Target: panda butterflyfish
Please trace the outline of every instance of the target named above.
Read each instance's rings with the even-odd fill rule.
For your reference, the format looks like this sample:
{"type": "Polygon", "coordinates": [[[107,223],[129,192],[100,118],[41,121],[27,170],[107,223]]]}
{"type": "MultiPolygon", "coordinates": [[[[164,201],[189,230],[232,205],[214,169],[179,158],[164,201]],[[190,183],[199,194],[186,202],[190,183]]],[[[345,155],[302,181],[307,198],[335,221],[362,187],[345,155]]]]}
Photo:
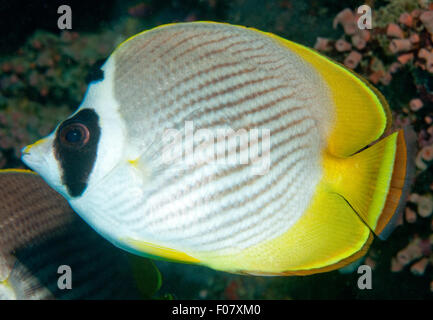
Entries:
{"type": "Polygon", "coordinates": [[[70,205],[91,227],[116,246],[136,254],[180,262],[199,264],[227,272],[260,275],[304,275],[340,268],[364,256],[375,235],[383,238],[388,235],[405,200],[411,156],[409,150],[409,130],[392,131],[389,107],[383,96],[365,80],[348,69],[311,49],[271,34],[244,27],[212,22],[194,22],[164,25],[136,35],[119,45],[103,65],[88,90],[79,108],[47,137],[23,149],[23,161],[42,176],[48,184],[67,199],[70,205]]]}
{"type": "Polygon", "coordinates": [[[159,272],[151,260],[132,255],[113,246],[99,235],[92,228],[76,215],[62,196],[50,188],[41,177],[33,172],[14,169],[0,170],[0,300],[92,299],[149,299],[159,288],[161,281],[159,272]]]}

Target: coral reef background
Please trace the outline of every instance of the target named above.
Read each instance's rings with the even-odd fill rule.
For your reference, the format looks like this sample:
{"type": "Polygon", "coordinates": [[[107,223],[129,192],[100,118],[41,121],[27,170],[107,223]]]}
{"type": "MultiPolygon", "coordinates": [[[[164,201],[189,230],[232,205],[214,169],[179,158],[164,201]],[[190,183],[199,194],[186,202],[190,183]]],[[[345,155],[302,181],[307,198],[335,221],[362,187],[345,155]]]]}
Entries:
{"type": "Polygon", "coordinates": [[[419,148],[416,160],[417,169],[412,192],[400,224],[387,241],[375,241],[363,262],[373,268],[373,290],[360,290],[357,286],[358,275],[354,266],[352,272],[333,272],[303,277],[254,277],[226,274],[201,267],[162,262],[157,262],[163,277],[162,291],[184,299],[310,299],[356,298],[363,299],[433,299],[433,226],[432,221],[433,199],[433,5],[428,0],[372,0],[368,1],[306,0],[231,0],[149,0],[119,1],[111,0],[102,2],[89,2],[69,1],[73,14],[73,29],[69,31],[57,30],[57,9],[62,1],[0,1],[0,168],[24,168],[19,158],[21,148],[50,132],[58,122],[77,108],[86,90],[89,77],[119,43],[138,32],[161,24],[179,21],[212,20],[244,25],[275,33],[288,39],[313,47],[361,74],[376,86],[386,97],[393,112],[396,128],[411,124],[417,133],[419,148]],[[365,3],[373,8],[373,29],[361,31],[356,25],[357,17],[356,8],[365,3]]]}

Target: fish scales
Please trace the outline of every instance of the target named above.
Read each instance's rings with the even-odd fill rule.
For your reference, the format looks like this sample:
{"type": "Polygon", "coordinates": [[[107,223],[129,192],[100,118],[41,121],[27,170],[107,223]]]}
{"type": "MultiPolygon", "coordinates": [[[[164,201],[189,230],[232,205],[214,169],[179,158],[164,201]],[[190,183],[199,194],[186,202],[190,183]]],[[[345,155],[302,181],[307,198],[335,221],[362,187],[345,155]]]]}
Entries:
{"type": "MultiPolygon", "coordinates": [[[[276,236],[288,229],[305,209],[314,190],[307,190],[302,194],[293,193],[296,179],[316,181],[320,178],[320,169],[317,163],[326,135],[326,120],[322,127],[316,123],[327,119],[323,114],[328,114],[326,90],[312,90],[310,80],[317,77],[314,72],[302,76],[296,73],[296,65],[303,61],[271,40],[252,33],[245,33],[229,26],[221,28],[206,25],[158,29],[134,38],[116,50],[114,59],[116,83],[114,97],[124,107],[120,112],[127,121],[144,121],[144,125],[128,130],[128,136],[137,146],[155,154],[163,149],[162,143],[154,142],[170,127],[183,128],[185,121],[193,121],[194,127],[214,130],[230,127],[234,130],[243,129],[269,129],[271,138],[270,159],[270,168],[266,176],[255,176],[248,173],[249,169],[245,165],[239,164],[216,169],[206,164],[187,167],[176,170],[162,170],[154,179],[155,190],[164,187],[164,192],[154,192],[145,203],[134,207],[120,205],[124,216],[137,217],[129,222],[138,230],[144,225],[155,233],[168,235],[165,241],[178,243],[182,240],[198,250],[214,250],[235,243],[240,247],[249,246],[271,236],[276,236]],[[229,233],[238,233],[240,238],[250,240],[240,241],[236,238],[225,243],[218,240],[229,233]],[[257,223],[265,218],[280,222],[277,227],[269,228],[257,223]],[[238,199],[254,194],[255,201],[249,202],[238,199]],[[130,99],[136,91],[144,92],[136,99],[130,99]],[[274,194],[281,195],[278,201],[273,202],[274,194]],[[311,92],[319,92],[322,96],[316,96],[311,92]],[[303,153],[309,157],[298,157],[303,153]],[[317,110],[319,105],[325,110],[317,110]],[[300,162],[296,167],[293,162],[300,162]]],[[[231,154],[236,152],[236,135],[228,140],[231,154]]],[[[163,162],[157,158],[151,158],[155,167],[163,162]]],[[[213,156],[211,151],[201,147],[201,152],[213,156]]],[[[239,145],[239,149],[249,152],[245,145],[239,145]]],[[[200,150],[197,141],[194,146],[200,150]]]]}
{"type": "Polygon", "coordinates": [[[365,254],[375,234],[385,237],[395,226],[396,217],[403,207],[410,181],[412,146],[409,129],[390,132],[392,121],[388,105],[383,96],[362,77],[313,50],[272,34],[245,27],[213,22],[195,22],[165,25],[136,35],[119,45],[100,70],[99,77],[92,82],[79,108],[47,137],[24,149],[23,161],[40,174],[52,187],[66,198],[73,209],[94,229],[113,244],[135,254],[183,262],[202,264],[218,270],[241,273],[275,275],[306,274],[329,271],[344,266],[365,254]]]}

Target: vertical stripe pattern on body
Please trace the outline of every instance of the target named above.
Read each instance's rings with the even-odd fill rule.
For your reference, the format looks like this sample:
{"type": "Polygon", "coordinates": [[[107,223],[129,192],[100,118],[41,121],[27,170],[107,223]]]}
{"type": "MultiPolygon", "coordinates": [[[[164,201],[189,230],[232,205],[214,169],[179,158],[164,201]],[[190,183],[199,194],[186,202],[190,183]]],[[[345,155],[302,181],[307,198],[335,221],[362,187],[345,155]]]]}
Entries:
{"type": "Polygon", "coordinates": [[[150,172],[151,182],[145,187],[146,199],[129,199],[126,178],[99,183],[98,195],[89,196],[89,207],[103,206],[101,211],[117,213],[109,217],[113,223],[124,225],[149,240],[175,248],[188,248],[193,251],[222,250],[228,248],[244,248],[283,233],[300,218],[308,205],[321,175],[320,159],[332,117],[331,101],[326,87],[319,75],[298,56],[284,48],[275,41],[255,31],[227,25],[199,23],[158,28],[139,35],[122,44],[114,53],[114,75],[105,77],[114,82],[114,97],[119,106],[119,113],[126,123],[127,139],[131,149],[139,150],[140,163],[150,172]],[[181,140],[182,158],[170,164],[164,163],[162,156],[164,149],[163,137],[166,129],[179,129],[181,140]],[[187,154],[186,121],[191,121],[194,130],[207,129],[217,137],[219,130],[230,129],[225,140],[193,141],[194,154],[187,154]],[[210,160],[220,153],[230,160],[249,156],[252,147],[263,148],[265,130],[270,130],[270,153],[258,155],[247,164],[234,161],[216,164],[212,161],[194,162],[194,155],[210,160]],[[269,169],[262,174],[255,174],[252,168],[252,160],[264,159],[269,158],[269,169]],[[238,130],[258,130],[258,141],[253,140],[250,134],[246,140],[240,139],[238,130]]]}

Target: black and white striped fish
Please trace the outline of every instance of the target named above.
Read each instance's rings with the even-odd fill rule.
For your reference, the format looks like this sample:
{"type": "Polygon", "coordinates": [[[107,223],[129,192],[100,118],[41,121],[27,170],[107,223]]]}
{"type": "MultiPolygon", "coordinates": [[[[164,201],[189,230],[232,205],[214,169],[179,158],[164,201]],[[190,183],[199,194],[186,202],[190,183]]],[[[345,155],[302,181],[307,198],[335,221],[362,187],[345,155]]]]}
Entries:
{"type": "Polygon", "coordinates": [[[160,285],[160,277],[159,272],[150,260],[132,255],[113,246],[102,238],[76,215],[65,200],[53,190],[36,173],[13,170],[0,170],[0,300],[10,299],[27,300],[56,299],[135,299],[150,298],[160,285]],[[68,268],[69,280],[63,280],[64,268],[68,268]],[[66,288],[65,281],[69,281],[66,288]]]}

